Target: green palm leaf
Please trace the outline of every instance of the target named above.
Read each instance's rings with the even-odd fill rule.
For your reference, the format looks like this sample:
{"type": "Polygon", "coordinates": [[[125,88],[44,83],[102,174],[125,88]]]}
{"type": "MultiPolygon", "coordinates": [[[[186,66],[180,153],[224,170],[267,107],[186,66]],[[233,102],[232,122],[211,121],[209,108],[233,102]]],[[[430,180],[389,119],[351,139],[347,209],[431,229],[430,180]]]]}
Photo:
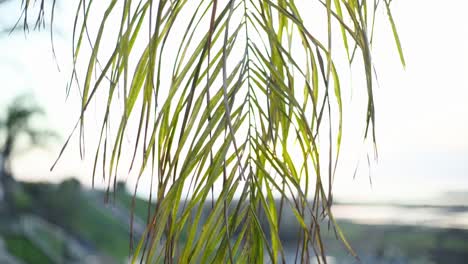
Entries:
{"type": "MultiPolygon", "coordinates": [[[[332,216],[332,183],[339,157],[342,135],[343,106],[341,96],[343,89],[335,63],[333,42],[340,37],[350,63],[360,63],[364,66],[368,97],[366,119],[363,129],[375,141],[375,109],[373,97],[373,67],[370,47],[376,10],[379,6],[375,1],[337,0],[316,0],[313,11],[292,0],[171,1],[131,0],[100,2],[105,7],[88,55],[84,49],[84,39],[88,33],[90,14],[99,3],[81,0],[78,7],[74,24],[73,80],[84,79],[80,121],[80,139],[84,138],[87,109],[98,93],[107,94],[107,100],[95,157],[94,176],[99,166],[110,188],[119,171],[133,171],[140,180],[146,170],[156,179],[157,187],[152,195],[156,200],[147,229],[135,251],[133,261],[176,263],[201,262],[205,263],[236,262],[248,263],[285,262],[280,233],[282,212],[287,209],[293,212],[300,230],[299,260],[306,261],[307,256],[315,255],[321,261],[326,261],[320,226],[325,216],[333,225],[336,233],[348,250],[353,251],[332,216]],[[326,17],[320,22],[327,28],[325,36],[315,31],[305,18],[313,13],[326,17]],[[132,153],[129,168],[120,168],[119,162],[125,153],[132,153]],[[114,47],[103,47],[104,37],[115,32],[114,47]],[[208,216],[202,217],[203,207],[210,198],[215,198],[208,216]],[[79,72],[79,61],[87,61],[84,73],[79,72]],[[326,148],[319,146],[320,138],[329,140],[326,148]],[[115,110],[115,101],[123,105],[123,112],[115,110]],[[136,140],[131,144],[125,144],[127,134],[136,140]],[[110,121],[118,119],[118,126],[111,126],[110,121]],[[360,55],[362,60],[354,62],[355,55],[360,55]],[[116,134],[108,132],[112,127],[116,134]]],[[[390,1],[384,2],[401,61],[405,63],[395,24],[390,11],[390,1]]]]}

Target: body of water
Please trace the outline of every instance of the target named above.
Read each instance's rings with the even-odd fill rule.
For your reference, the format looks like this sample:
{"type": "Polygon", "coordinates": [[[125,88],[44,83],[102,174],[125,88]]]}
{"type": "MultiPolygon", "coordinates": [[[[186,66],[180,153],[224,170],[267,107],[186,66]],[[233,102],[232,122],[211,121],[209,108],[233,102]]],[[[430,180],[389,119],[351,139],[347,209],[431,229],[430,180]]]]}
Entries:
{"type": "Polygon", "coordinates": [[[389,205],[354,205],[338,204],[333,206],[333,211],[335,218],[361,224],[384,225],[399,225],[422,226],[441,228],[455,228],[468,230],[468,207],[424,206],[389,205]]]}

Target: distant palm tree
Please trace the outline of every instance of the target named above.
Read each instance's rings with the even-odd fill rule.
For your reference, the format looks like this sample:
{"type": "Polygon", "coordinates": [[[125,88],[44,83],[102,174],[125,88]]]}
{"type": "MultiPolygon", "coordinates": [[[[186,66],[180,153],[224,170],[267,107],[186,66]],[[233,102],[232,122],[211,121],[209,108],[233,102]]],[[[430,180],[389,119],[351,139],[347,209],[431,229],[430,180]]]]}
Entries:
{"type": "Polygon", "coordinates": [[[54,135],[52,132],[45,130],[40,130],[32,125],[32,121],[36,116],[43,115],[44,113],[43,109],[30,101],[27,96],[23,95],[15,98],[7,107],[4,117],[0,118],[0,131],[3,136],[0,147],[0,178],[3,183],[7,178],[12,178],[11,164],[12,158],[20,138],[25,137],[29,139],[31,146],[42,146],[47,138],[49,138],[54,135]]]}

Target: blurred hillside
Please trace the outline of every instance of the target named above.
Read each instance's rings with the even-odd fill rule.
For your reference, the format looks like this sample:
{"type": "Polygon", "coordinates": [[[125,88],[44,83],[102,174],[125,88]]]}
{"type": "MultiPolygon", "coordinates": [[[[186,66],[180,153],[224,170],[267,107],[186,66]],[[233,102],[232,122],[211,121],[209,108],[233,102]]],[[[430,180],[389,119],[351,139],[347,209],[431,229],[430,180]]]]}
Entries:
{"type": "MultiPolygon", "coordinates": [[[[116,193],[108,196],[104,191],[84,189],[77,180],[68,180],[60,184],[30,183],[15,182],[13,196],[8,202],[0,201],[0,263],[26,264],[57,263],[126,263],[129,252],[129,227],[132,204],[132,195],[127,192],[123,184],[118,184],[116,193]]],[[[350,242],[364,263],[464,263],[468,257],[468,231],[462,229],[425,227],[421,225],[357,224],[350,221],[341,220],[341,226],[350,242]]],[[[280,233],[284,242],[286,263],[293,263],[296,257],[297,228],[292,212],[284,209],[280,233]]],[[[348,254],[342,244],[336,240],[332,229],[328,229],[326,220],[324,220],[322,229],[325,235],[327,253],[332,263],[357,263],[355,259],[348,254]]],[[[135,237],[139,237],[144,231],[147,215],[147,204],[144,200],[136,199],[134,229],[135,237]]],[[[210,213],[210,203],[204,206],[204,218],[210,213]]]]}
{"type": "MultiPolygon", "coordinates": [[[[119,185],[119,189],[116,193],[114,201],[105,204],[106,193],[101,191],[84,190],[76,180],[68,180],[58,185],[38,183],[15,183],[15,191],[12,200],[7,202],[0,202],[2,213],[0,221],[0,263],[123,263],[129,254],[129,228],[132,197],[119,185]]],[[[135,213],[140,214],[135,221],[136,237],[144,231],[144,224],[140,218],[146,211],[146,207],[143,201],[138,201],[135,213]]]]}

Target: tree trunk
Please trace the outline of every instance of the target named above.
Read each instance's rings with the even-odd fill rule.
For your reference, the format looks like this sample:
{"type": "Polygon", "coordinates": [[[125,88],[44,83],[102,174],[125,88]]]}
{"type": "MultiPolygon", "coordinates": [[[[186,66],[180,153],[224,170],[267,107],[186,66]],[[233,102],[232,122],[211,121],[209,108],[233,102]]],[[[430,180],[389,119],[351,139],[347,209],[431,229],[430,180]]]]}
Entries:
{"type": "Polygon", "coordinates": [[[4,204],[0,208],[0,213],[6,213],[10,215],[16,212],[15,208],[13,195],[15,191],[14,181],[9,169],[8,159],[5,157],[3,151],[0,155],[0,204],[4,204]]]}
{"type": "Polygon", "coordinates": [[[0,154],[0,182],[3,187],[4,180],[6,176],[6,170],[5,172],[6,164],[5,160],[3,154],[4,153],[0,154]]]}
{"type": "Polygon", "coordinates": [[[9,190],[12,180],[13,179],[9,169],[8,160],[5,155],[5,151],[0,152],[0,201],[3,201],[8,202],[8,194],[9,190]]]}
{"type": "Polygon", "coordinates": [[[0,204],[3,200],[4,201],[5,192],[4,183],[4,168],[4,161],[3,156],[0,155],[0,204]]]}
{"type": "Polygon", "coordinates": [[[7,136],[7,138],[3,149],[0,154],[0,180],[3,184],[7,179],[12,177],[10,167],[10,162],[9,162],[11,157],[13,145],[13,140],[12,136],[7,136]]]}

